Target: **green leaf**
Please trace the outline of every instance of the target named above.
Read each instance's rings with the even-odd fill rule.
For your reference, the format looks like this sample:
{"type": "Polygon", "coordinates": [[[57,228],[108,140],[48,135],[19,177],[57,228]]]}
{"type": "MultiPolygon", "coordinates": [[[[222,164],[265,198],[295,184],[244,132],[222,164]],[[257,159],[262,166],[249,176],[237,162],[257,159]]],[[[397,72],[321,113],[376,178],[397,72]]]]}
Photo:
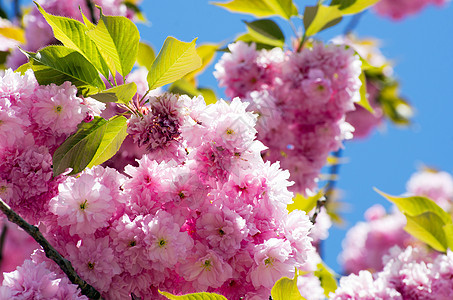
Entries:
{"type": "Polygon", "coordinates": [[[375,188],[375,190],[382,196],[396,205],[401,212],[410,216],[416,216],[422,214],[426,212],[432,212],[436,214],[440,217],[444,224],[452,224],[453,222],[451,216],[440,207],[432,200],[428,198],[420,196],[402,197],[398,197],[392,196],[382,192],[375,188]]]}
{"type": "Polygon", "coordinates": [[[200,292],[202,293],[196,293],[178,296],[170,294],[171,293],[160,291],[159,289],[159,293],[171,300],[226,300],[228,299],[223,296],[218,294],[212,293],[200,292]]]}
{"type": "Polygon", "coordinates": [[[258,20],[251,22],[245,22],[248,29],[248,34],[252,37],[258,42],[265,44],[271,45],[277,47],[283,47],[285,42],[285,38],[283,33],[278,25],[273,21],[269,19],[261,19],[263,20],[258,20]]]}
{"type": "Polygon", "coordinates": [[[297,209],[300,210],[304,211],[307,213],[311,211],[316,205],[318,200],[322,198],[324,195],[324,189],[320,189],[317,194],[313,195],[314,196],[305,197],[301,194],[296,194],[296,195],[293,199],[293,203],[287,205],[287,209],[289,213],[297,209]]]}
{"type": "Polygon", "coordinates": [[[122,135],[123,129],[120,124],[126,124],[126,118],[122,116],[116,116],[107,121],[100,117],[95,117],[93,121],[88,123],[81,122],[78,131],[66,139],[64,143],[56,150],[53,156],[53,170],[54,176],[61,174],[68,168],[72,168],[70,175],[78,173],[82,171],[95,160],[99,162],[104,158],[113,153],[113,149],[117,146],[122,135]],[[117,136],[113,136],[116,129],[118,133],[117,136]]]}
{"type": "Polygon", "coordinates": [[[130,73],[135,63],[138,51],[140,37],[139,32],[135,24],[127,18],[120,16],[104,16],[101,9],[100,11],[100,19],[95,28],[87,32],[88,36],[94,41],[107,64],[113,76],[115,76],[117,70],[123,77],[130,73]]]}
{"type": "Polygon", "coordinates": [[[28,63],[23,64],[16,69],[15,72],[21,73],[21,75],[24,75],[27,70],[32,68],[32,66],[30,62],[26,62],[28,63]]]}
{"type": "Polygon", "coordinates": [[[92,30],[97,26],[91,22],[84,14],[80,6],[79,8],[80,12],[82,16],[83,21],[85,25],[88,29],[88,30],[92,30]]]}
{"type": "Polygon", "coordinates": [[[117,153],[119,149],[127,135],[127,119],[123,116],[115,116],[106,123],[106,128],[100,144],[96,152],[87,167],[90,168],[96,165],[100,165],[101,164],[109,159],[117,153]]]}
{"type": "Polygon", "coordinates": [[[137,63],[141,66],[145,67],[149,70],[151,68],[152,64],[155,59],[155,53],[153,49],[150,45],[140,41],[139,45],[137,59],[137,63]]]}
{"type": "Polygon", "coordinates": [[[76,20],[64,17],[48,14],[39,4],[35,2],[38,8],[38,9],[52,28],[55,38],[59,40],[63,45],[80,53],[90,62],[94,65],[94,66],[105,78],[109,78],[109,70],[96,45],[85,32],[89,29],[83,24],[76,20]]]}
{"type": "Polygon", "coordinates": [[[273,300],[302,300],[306,299],[302,297],[298,289],[297,284],[297,273],[293,280],[292,279],[285,277],[282,278],[277,281],[273,287],[271,291],[271,295],[273,300]]]}
{"type": "Polygon", "coordinates": [[[428,198],[419,196],[405,197],[406,198],[388,195],[376,189],[375,190],[387,199],[395,204],[398,208],[407,218],[407,223],[405,230],[418,239],[426,243],[435,249],[444,252],[449,246],[453,245],[453,238],[451,234],[453,230],[452,226],[453,222],[451,216],[434,202],[428,198]]]}
{"type": "Polygon", "coordinates": [[[410,234],[419,240],[427,244],[436,250],[443,252],[445,252],[448,247],[447,240],[443,228],[445,224],[441,218],[437,214],[428,211],[416,216],[412,216],[405,214],[407,219],[407,223],[404,229],[410,234]]]}
{"type": "Polygon", "coordinates": [[[332,0],[331,4],[329,5],[333,6],[338,5],[338,8],[342,11],[343,15],[356,14],[372,6],[378,2],[380,0],[332,0]]]}
{"type": "Polygon", "coordinates": [[[368,100],[367,96],[366,79],[364,71],[362,71],[359,77],[361,81],[362,84],[360,88],[360,100],[357,104],[361,106],[367,110],[371,113],[374,114],[374,110],[370,104],[368,100]]]}
{"type": "Polygon", "coordinates": [[[212,89],[208,88],[199,87],[198,89],[201,93],[207,105],[212,104],[217,102],[217,97],[215,93],[212,89]]]}
{"type": "Polygon", "coordinates": [[[378,101],[380,103],[384,113],[392,122],[398,125],[406,125],[410,124],[410,119],[413,114],[413,110],[411,106],[404,99],[400,97],[399,93],[398,82],[391,82],[389,83],[385,82],[383,87],[379,94],[378,101]]]}
{"type": "Polygon", "coordinates": [[[216,53],[219,48],[219,46],[215,44],[205,44],[198,46],[196,49],[197,54],[201,59],[202,63],[200,67],[197,69],[189,73],[184,77],[188,79],[193,79],[196,75],[204,71],[206,68],[212,61],[216,53]]]}
{"type": "Polygon", "coordinates": [[[97,94],[91,95],[89,96],[101,102],[105,103],[110,102],[128,104],[129,102],[137,92],[137,86],[134,82],[130,82],[132,83],[125,84],[108,89],[97,94]]]}
{"type": "Polygon", "coordinates": [[[195,43],[196,39],[189,43],[182,42],[172,37],[168,37],[165,41],[163,46],[151,67],[148,74],[147,79],[150,89],[153,89],[175,81],[181,78],[188,73],[201,67],[202,63],[200,57],[196,54],[195,43]]]}
{"type": "Polygon", "coordinates": [[[318,277],[321,283],[321,286],[324,290],[324,294],[327,298],[328,297],[330,292],[335,292],[336,288],[337,290],[337,285],[333,271],[329,270],[329,268],[325,265],[322,263],[317,264],[317,269],[314,273],[315,276],[318,277]]]}
{"type": "Polygon", "coordinates": [[[132,10],[134,13],[134,20],[145,23],[148,23],[148,21],[146,17],[142,11],[136,4],[131,1],[124,1],[124,3],[128,9],[132,10]]]}
{"type": "Polygon", "coordinates": [[[183,78],[174,82],[167,90],[171,93],[178,94],[182,95],[185,94],[191,97],[198,96],[202,94],[192,83],[185,78],[183,78]]]}
{"type": "Polygon", "coordinates": [[[342,12],[335,6],[331,6],[318,5],[314,6],[306,6],[303,19],[305,31],[305,36],[308,37],[337,24],[342,20],[342,12]]]}
{"type": "Polygon", "coordinates": [[[83,55],[76,51],[63,46],[49,46],[42,49],[37,53],[21,51],[28,57],[38,83],[42,85],[46,85],[53,83],[60,85],[66,81],[69,81],[77,87],[82,94],[86,95],[99,92],[101,90],[105,89],[105,84],[101,79],[97,70],[83,55]]]}
{"type": "MultiPolygon", "coordinates": [[[[258,50],[265,49],[269,50],[273,48],[275,48],[276,47],[268,44],[262,43],[256,40],[253,36],[248,33],[246,33],[241,35],[236,38],[236,41],[241,41],[245,42],[249,44],[253,43],[256,45],[256,49],[258,50]]],[[[224,48],[225,52],[229,52],[229,50],[228,48],[224,48]]],[[[223,50],[224,49],[220,49],[219,51],[223,50]]]]}
{"type": "Polygon", "coordinates": [[[215,2],[211,2],[212,4],[223,7],[229,11],[242,13],[249,14],[253,15],[257,17],[265,17],[277,15],[286,19],[289,19],[293,16],[298,16],[298,10],[292,0],[233,0],[226,3],[215,2]]]}

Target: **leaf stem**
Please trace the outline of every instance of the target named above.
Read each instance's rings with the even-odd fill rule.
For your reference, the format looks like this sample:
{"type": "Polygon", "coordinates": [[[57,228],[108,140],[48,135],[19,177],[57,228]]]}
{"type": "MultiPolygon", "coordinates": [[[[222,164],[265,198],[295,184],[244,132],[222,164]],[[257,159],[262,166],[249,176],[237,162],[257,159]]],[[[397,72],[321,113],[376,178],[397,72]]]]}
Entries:
{"type": "Polygon", "coordinates": [[[297,48],[296,52],[300,52],[302,49],[306,39],[306,34],[304,31],[304,33],[297,48]]]}
{"type": "Polygon", "coordinates": [[[36,240],[43,249],[47,257],[53,260],[61,269],[68,277],[71,282],[78,285],[81,290],[82,294],[85,295],[91,299],[102,299],[100,294],[97,290],[82,279],[76,272],[72,266],[71,262],[64,258],[44,237],[37,227],[32,225],[27,222],[15,212],[0,198],[0,210],[7,216],[8,220],[16,224],[36,240]]]}

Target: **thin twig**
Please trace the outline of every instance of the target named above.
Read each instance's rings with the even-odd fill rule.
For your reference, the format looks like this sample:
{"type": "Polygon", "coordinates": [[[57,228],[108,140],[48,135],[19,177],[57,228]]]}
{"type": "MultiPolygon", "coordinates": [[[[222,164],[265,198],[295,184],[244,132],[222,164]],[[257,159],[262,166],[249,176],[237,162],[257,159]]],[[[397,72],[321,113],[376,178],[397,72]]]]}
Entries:
{"type": "Polygon", "coordinates": [[[1,267],[3,260],[3,254],[4,244],[5,242],[8,229],[6,222],[6,220],[3,225],[2,232],[0,236],[0,267],[1,267]]]}
{"type": "MultiPolygon", "coordinates": [[[[313,215],[310,219],[313,224],[317,223],[316,222],[316,219],[319,214],[321,211],[322,207],[326,206],[330,200],[331,196],[335,189],[336,182],[337,182],[336,178],[339,172],[340,164],[337,160],[331,167],[329,172],[330,176],[329,180],[326,185],[325,190],[324,196],[319,199],[318,200],[316,206],[315,211],[313,215]]],[[[334,157],[338,160],[342,155],[342,150],[341,148],[335,152],[333,153],[334,157]]]]}
{"type": "Polygon", "coordinates": [[[16,224],[20,227],[37,241],[39,245],[41,245],[47,257],[51,259],[58,264],[62,271],[67,275],[69,279],[73,284],[76,284],[80,287],[82,294],[92,299],[102,299],[100,293],[94,288],[82,279],[76,272],[69,261],[62,256],[44,237],[36,226],[31,225],[28,223],[8,206],[1,198],[0,201],[0,210],[7,216],[8,220],[16,224]]]}
{"type": "Polygon", "coordinates": [[[18,20],[20,20],[22,16],[22,13],[20,7],[20,0],[14,0],[14,10],[15,18],[18,20]]]}

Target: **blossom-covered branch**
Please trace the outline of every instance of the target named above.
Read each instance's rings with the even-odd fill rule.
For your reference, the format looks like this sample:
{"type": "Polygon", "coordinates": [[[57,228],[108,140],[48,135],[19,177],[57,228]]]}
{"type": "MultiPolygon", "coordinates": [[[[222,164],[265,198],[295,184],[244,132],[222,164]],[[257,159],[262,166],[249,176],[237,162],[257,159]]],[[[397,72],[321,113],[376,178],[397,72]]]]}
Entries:
{"type": "Polygon", "coordinates": [[[71,282],[78,285],[81,289],[82,293],[91,299],[101,299],[100,293],[90,285],[77,275],[77,274],[69,261],[64,258],[58,251],[53,248],[51,244],[47,241],[36,226],[32,226],[21,217],[15,212],[0,198],[0,210],[7,216],[8,220],[18,225],[31,236],[41,245],[45,252],[47,257],[51,259],[58,264],[61,269],[68,277],[71,282]]]}

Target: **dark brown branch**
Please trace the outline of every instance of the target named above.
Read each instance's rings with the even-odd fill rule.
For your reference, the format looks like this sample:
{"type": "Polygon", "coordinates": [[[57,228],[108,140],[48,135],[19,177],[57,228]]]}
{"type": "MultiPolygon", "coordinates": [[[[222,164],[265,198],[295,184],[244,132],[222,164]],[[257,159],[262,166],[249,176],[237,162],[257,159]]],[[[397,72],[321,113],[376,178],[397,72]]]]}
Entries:
{"type": "Polygon", "coordinates": [[[33,226],[28,223],[8,206],[1,198],[0,201],[0,210],[7,216],[8,220],[18,225],[38,242],[38,244],[42,246],[47,257],[51,259],[58,264],[61,269],[68,277],[71,282],[79,286],[83,294],[91,299],[102,299],[100,293],[90,285],[81,278],[78,275],[72,266],[70,262],[61,255],[44,237],[36,226],[33,226]]]}
{"type": "Polygon", "coordinates": [[[0,267],[1,267],[3,260],[3,254],[4,244],[5,242],[8,229],[7,225],[6,224],[6,220],[5,223],[3,225],[2,231],[0,237],[0,267]]]}

